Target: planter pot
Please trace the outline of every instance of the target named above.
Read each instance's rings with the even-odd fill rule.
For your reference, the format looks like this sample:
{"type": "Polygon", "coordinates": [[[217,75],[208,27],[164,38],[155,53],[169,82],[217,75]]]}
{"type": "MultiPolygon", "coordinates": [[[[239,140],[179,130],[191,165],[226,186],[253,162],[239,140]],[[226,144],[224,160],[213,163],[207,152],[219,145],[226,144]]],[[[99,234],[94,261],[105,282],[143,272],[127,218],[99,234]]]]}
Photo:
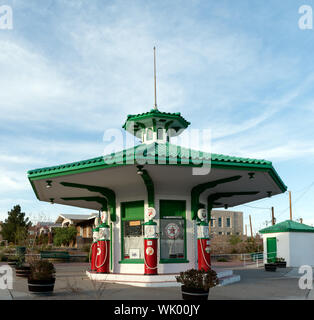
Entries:
{"type": "Polygon", "coordinates": [[[43,280],[34,280],[29,278],[28,281],[28,288],[31,293],[52,293],[54,288],[55,280],[55,278],[43,280]]]}
{"type": "Polygon", "coordinates": [[[277,265],[273,263],[268,263],[270,264],[265,264],[264,267],[265,267],[265,271],[270,271],[275,272],[277,267],[277,265]]]}
{"type": "Polygon", "coordinates": [[[15,268],[17,261],[11,261],[13,260],[9,261],[8,260],[8,265],[13,268],[15,268]]]}
{"type": "Polygon", "coordinates": [[[282,261],[284,262],[276,262],[277,267],[280,268],[286,268],[286,261],[282,261]]]}
{"type": "Polygon", "coordinates": [[[188,288],[183,285],[181,286],[182,298],[184,300],[208,300],[209,289],[207,290],[195,288],[188,288]]]}
{"type": "Polygon", "coordinates": [[[16,276],[21,277],[25,277],[27,278],[29,276],[30,272],[30,267],[28,266],[21,266],[23,267],[18,267],[14,268],[16,269],[16,276]]]}

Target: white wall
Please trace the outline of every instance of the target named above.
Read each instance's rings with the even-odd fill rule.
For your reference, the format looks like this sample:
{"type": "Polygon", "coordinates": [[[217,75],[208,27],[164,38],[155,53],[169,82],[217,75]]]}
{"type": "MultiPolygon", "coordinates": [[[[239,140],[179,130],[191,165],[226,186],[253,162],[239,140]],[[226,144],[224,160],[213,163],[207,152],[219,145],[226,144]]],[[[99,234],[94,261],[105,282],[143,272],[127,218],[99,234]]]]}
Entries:
{"type": "MultiPolygon", "coordinates": [[[[177,273],[181,271],[185,271],[192,268],[197,268],[197,246],[196,223],[191,220],[191,211],[190,194],[186,195],[168,196],[170,195],[155,194],[155,208],[157,214],[155,220],[157,223],[157,230],[159,230],[159,200],[186,200],[186,224],[187,230],[186,234],[187,238],[186,240],[187,244],[187,259],[190,263],[179,263],[175,264],[169,263],[159,264],[160,258],[160,250],[158,249],[158,255],[157,259],[158,263],[158,274],[171,273],[177,273]]],[[[148,208],[147,193],[145,192],[142,198],[138,196],[133,197],[128,194],[117,194],[116,201],[116,214],[117,220],[113,224],[113,267],[111,272],[116,273],[144,274],[144,264],[119,264],[121,257],[121,223],[120,225],[121,210],[120,206],[121,202],[125,202],[143,200],[145,201],[144,206],[145,211],[148,208]]],[[[158,242],[158,246],[159,248],[159,240],[158,242]]]]}
{"type": "Polygon", "coordinates": [[[303,265],[307,265],[314,266],[314,233],[298,232],[290,232],[290,262],[289,266],[296,267],[303,265]]]}
{"type": "Polygon", "coordinates": [[[287,267],[298,267],[302,265],[309,265],[314,266],[314,233],[298,232],[284,232],[282,233],[275,233],[263,234],[264,254],[264,263],[267,263],[267,244],[266,239],[269,238],[276,237],[277,241],[277,257],[285,259],[287,263],[287,267]]]}

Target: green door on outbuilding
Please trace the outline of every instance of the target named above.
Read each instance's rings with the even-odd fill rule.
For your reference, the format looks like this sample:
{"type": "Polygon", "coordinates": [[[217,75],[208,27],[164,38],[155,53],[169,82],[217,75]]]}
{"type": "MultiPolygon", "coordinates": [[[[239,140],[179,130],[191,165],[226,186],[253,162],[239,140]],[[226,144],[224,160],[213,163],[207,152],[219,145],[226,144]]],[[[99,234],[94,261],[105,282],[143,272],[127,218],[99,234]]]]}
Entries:
{"type": "Polygon", "coordinates": [[[267,238],[267,262],[269,263],[274,262],[276,261],[277,253],[277,241],[276,237],[271,237],[273,238],[267,238]]]}

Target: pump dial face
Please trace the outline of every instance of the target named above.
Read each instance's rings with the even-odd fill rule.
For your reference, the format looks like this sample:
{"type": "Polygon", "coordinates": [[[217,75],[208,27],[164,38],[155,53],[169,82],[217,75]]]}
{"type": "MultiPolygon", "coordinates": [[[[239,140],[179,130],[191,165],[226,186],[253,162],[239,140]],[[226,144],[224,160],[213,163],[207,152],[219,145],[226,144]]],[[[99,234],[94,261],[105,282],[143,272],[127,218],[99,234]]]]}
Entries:
{"type": "Polygon", "coordinates": [[[204,228],[203,232],[204,234],[204,236],[205,238],[209,237],[209,229],[208,228],[204,228]]]}
{"type": "Polygon", "coordinates": [[[145,228],[145,232],[146,236],[155,236],[155,228],[151,226],[146,226],[145,228]]]}

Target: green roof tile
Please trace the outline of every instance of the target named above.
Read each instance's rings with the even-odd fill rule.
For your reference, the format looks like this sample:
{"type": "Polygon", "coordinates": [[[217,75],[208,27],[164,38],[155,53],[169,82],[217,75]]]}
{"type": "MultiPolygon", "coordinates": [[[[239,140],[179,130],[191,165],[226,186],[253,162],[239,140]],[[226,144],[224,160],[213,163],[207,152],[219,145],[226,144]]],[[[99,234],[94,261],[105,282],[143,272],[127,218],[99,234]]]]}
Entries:
{"type": "Polygon", "coordinates": [[[176,119],[180,121],[186,129],[190,124],[187,120],[182,117],[180,112],[172,113],[166,112],[162,112],[158,110],[154,109],[153,109],[148,112],[143,113],[134,115],[129,114],[128,116],[127,114],[127,119],[123,126],[121,127],[126,128],[126,126],[127,122],[131,121],[135,121],[147,118],[159,117],[163,118],[176,119]]]}
{"type": "MultiPolygon", "coordinates": [[[[115,156],[116,162],[120,159],[123,160],[118,165],[124,164],[126,160],[136,159],[155,158],[158,153],[160,159],[161,158],[166,160],[166,164],[174,165],[167,162],[175,158],[179,164],[184,164],[197,165],[196,160],[202,160],[204,164],[209,163],[216,166],[223,165],[229,165],[246,166],[254,168],[270,169],[274,170],[271,161],[237,157],[233,157],[219,154],[212,154],[205,152],[186,148],[168,143],[153,143],[148,145],[144,144],[135,146],[135,148],[131,148],[103,157],[103,156],[76,162],[31,170],[28,171],[29,178],[51,174],[57,174],[75,170],[111,166],[103,159],[108,159],[109,156],[115,156]],[[143,157],[143,149],[145,151],[143,157]]],[[[286,191],[286,188],[278,175],[274,172],[276,177],[286,191]]]]}
{"type": "Polygon", "coordinates": [[[314,227],[313,227],[303,224],[291,220],[287,220],[269,227],[263,229],[259,231],[259,232],[263,234],[270,233],[292,232],[314,232],[314,227]]]}

